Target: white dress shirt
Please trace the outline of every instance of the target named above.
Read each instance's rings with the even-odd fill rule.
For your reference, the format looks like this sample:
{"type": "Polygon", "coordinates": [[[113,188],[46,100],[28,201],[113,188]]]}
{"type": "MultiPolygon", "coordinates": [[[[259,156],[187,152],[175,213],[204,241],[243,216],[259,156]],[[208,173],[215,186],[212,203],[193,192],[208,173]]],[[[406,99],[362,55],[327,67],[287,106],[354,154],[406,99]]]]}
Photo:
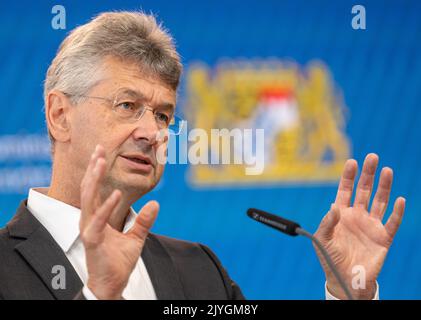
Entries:
{"type": "MultiPolygon", "coordinates": [[[[85,250],[82,242],[79,236],[79,231],[80,209],[69,205],[65,203],[52,198],[46,195],[47,188],[38,188],[36,189],[30,189],[27,204],[28,209],[47,230],[61,248],[72,265],[84,285],[83,292],[85,298],[92,300],[96,299],[95,295],[90,291],[86,285],[88,276],[86,263],[85,250]]],[[[122,294],[123,298],[130,300],[156,300],[157,298],[150,278],[142,258],[140,257],[130,277],[127,285],[122,294]]],[[[127,232],[135,222],[136,214],[132,208],[125,222],[123,233],[127,232]]]]}
{"type": "MultiPolygon", "coordinates": [[[[79,236],[79,231],[80,209],[69,205],[46,195],[47,188],[31,188],[29,194],[27,204],[28,209],[47,230],[62,249],[79,276],[84,285],[83,292],[84,296],[90,300],[96,300],[95,296],[86,285],[87,281],[87,270],[84,246],[79,236]]],[[[156,300],[157,298],[150,278],[142,258],[140,257],[130,277],[127,285],[122,295],[126,300],[156,300]]],[[[136,216],[135,212],[132,207],[130,213],[126,220],[123,232],[127,232],[134,223],[136,216]]],[[[329,292],[325,283],[325,292],[326,300],[339,300],[329,292]]],[[[379,300],[379,287],[376,282],[377,286],[375,296],[373,300],[379,300]]]]}

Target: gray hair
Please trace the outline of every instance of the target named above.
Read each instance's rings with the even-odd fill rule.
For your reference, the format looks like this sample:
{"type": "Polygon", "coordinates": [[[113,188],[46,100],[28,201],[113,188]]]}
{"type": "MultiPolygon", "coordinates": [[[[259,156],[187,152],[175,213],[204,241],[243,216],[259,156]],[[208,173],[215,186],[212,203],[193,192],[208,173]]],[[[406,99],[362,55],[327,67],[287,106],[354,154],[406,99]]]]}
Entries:
{"type": "MultiPolygon", "coordinates": [[[[99,67],[106,56],[115,56],[125,61],[137,63],[145,73],[157,77],[173,89],[177,90],[182,70],[182,65],[173,40],[168,31],[163,28],[161,24],[157,24],[155,17],[141,12],[108,12],[98,15],[89,22],[74,29],[64,40],[61,44],[56,55],[48,69],[44,85],[44,97],[45,103],[49,91],[54,89],[62,91],[70,96],[72,103],[80,103],[80,95],[85,95],[101,80],[99,67]]],[[[48,129],[50,139],[53,145],[54,139],[48,129]]]]}

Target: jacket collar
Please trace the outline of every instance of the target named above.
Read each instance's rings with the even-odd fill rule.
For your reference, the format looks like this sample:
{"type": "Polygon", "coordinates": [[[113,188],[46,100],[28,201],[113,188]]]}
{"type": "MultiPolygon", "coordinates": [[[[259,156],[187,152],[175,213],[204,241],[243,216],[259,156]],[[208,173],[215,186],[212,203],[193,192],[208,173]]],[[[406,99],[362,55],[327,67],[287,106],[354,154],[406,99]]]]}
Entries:
{"type": "Polygon", "coordinates": [[[14,218],[7,224],[7,228],[11,237],[24,239],[16,245],[15,248],[38,275],[55,298],[60,300],[73,299],[76,294],[82,289],[83,283],[60,247],[48,232],[26,207],[26,199],[21,203],[14,218]],[[60,288],[53,288],[59,271],[61,275],[64,269],[65,281],[63,284],[64,289],[60,288]]]}

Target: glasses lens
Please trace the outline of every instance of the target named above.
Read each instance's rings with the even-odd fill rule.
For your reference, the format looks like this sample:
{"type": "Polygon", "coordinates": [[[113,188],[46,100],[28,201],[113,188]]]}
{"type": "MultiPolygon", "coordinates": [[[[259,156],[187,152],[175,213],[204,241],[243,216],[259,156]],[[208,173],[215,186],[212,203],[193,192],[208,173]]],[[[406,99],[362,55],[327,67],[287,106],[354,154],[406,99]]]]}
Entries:
{"type": "Polygon", "coordinates": [[[137,118],[140,118],[144,111],[143,105],[137,98],[130,94],[126,93],[118,93],[114,100],[114,104],[113,109],[116,114],[122,119],[129,120],[137,120],[137,118]]]}

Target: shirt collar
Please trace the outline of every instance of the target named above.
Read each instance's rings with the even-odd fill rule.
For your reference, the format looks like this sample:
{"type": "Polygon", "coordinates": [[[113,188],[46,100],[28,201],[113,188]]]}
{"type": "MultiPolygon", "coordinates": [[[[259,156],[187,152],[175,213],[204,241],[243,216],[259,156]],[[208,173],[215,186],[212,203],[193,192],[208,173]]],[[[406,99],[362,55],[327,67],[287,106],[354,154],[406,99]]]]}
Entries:
{"type": "MultiPolygon", "coordinates": [[[[74,242],[79,238],[79,231],[80,209],[53,198],[46,196],[48,188],[31,188],[28,195],[27,208],[47,230],[65,253],[69,251],[74,242]]],[[[126,219],[123,231],[125,234],[135,222],[136,214],[131,206],[129,215],[126,219]]]]}

